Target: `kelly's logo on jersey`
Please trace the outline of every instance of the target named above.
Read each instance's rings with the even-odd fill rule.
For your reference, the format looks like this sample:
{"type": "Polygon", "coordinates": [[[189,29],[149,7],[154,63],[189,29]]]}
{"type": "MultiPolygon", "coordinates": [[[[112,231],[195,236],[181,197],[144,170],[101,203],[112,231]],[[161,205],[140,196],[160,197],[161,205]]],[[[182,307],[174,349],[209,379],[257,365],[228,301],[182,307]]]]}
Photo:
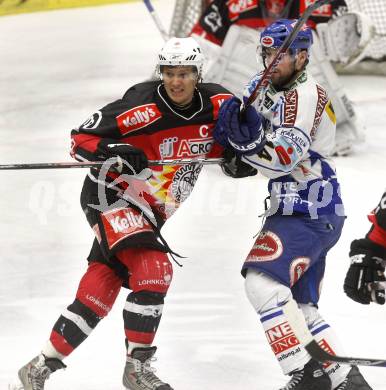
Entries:
{"type": "Polygon", "coordinates": [[[119,115],[116,119],[120,130],[123,135],[138,130],[147,126],[153,123],[162,117],[162,115],[155,103],[151,103],[133,108],[119,115]]]}
{"type": "Polygon", "coordinates": [[[152,228],[143,215],[143,213],[139,213],[137,210],[124,208],[107,211],[101,214],[102,221],[105,231],[106,238],[110,249],[127,237],[144,232],[152,231],[152,228]]]}
{"type": "Polygon", "coordinates": [[[222,104],[225,100],[227,100],[233,96],[233,95],[223,93],[225,94],[218,94],[210,97],[213,107],[213,115],[214,119],[217,119],[219,110],[222,104]]]}
{"type": "Polygon", "coordinates": [[[230,0],[227,2],[229,14],[229,17],[231,21],[238,18],[240,14],[244,12],[252,9],[257,7],[258,0],[230,0]]]}

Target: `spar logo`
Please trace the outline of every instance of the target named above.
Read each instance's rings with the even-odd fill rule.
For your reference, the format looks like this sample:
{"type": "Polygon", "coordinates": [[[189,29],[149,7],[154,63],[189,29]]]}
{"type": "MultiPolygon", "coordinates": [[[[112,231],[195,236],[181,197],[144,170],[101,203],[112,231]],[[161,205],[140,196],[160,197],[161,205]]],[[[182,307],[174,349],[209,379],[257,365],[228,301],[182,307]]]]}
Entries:
{"type": "Polygon", "coordinates": [[[290,265],[290,285],[291,287],[302,277],[309,267],[310,263],[310,258],[304,257],[300,257],[293,260],[290,265]]]}
{"type": "Polygon", "coordinates": [[[158,108],[156,104],[152,103],[133,108],[121,114],[116,118],[118,126],[120,130],[122,135],[138,130],[147,126],[153,123],[162,117],[162,115],[158,108]]]}
{"type": "Polygon", "coordinates": [[[266,36],[262,38],[261,42],[264,47],[272,47],[274,43],[274,39],[273,38],[269,36],[266,36]]]}

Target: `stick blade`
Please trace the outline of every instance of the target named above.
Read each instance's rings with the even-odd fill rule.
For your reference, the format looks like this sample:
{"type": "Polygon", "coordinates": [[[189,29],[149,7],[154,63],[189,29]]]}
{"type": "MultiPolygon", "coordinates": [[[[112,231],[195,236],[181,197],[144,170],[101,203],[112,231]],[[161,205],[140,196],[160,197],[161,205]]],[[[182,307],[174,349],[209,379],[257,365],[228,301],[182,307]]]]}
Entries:
{"type": "Polygon", "coordinates": [[[337,362],[344,364],[354,365],[361,366],[386,367],[386,360],[369,358],[362,358],[346,357],[334,355],[330,354],[320,347],[318,343],[314,340],[305,346],[305,348],[312,358],[322,363],[330,361],[337,362]]]}

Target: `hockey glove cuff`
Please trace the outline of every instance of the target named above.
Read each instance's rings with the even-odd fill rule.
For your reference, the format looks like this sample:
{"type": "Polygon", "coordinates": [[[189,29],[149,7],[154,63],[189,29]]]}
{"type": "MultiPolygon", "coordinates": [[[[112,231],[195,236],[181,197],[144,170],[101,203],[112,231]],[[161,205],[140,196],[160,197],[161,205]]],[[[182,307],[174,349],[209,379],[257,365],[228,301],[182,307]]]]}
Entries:
{"type": "Polygon", "coordinates": [[[148,168],[148,160],[145,154],[142,149],[137,148],[129,144],[123,143],[119,143],[119,141],[111,139],[103,139],[99,142],[97,151],[100,153],[100,157],[107,159],[112,157],[116,157],[117,161],[113,168],[118,173],[123,173],[131,175],[139,174],[143,169],[148,168]]]}
{"type": "Polygon", "coordinates": [[[386,248],[382,247],[366,238],[364,239],[354,240],[351,244],[349,256],[350,256],[351,264],[347,272],[344,284],[344,291],[350,298],[359,303],[366,304],[373,302],[384,305],[385,301],[385,291],[386,281],[385,274],[386,248]]]}
{"type": "Polygon", "coordinates": [[[224,174],[233,178],[242,178],[250,176],[254,176],[257,174],[257,170],[248,164],[241,160],[242,156],[236,153],[232,148],[224,149],[223,155],[224,161],[221,165],[222,171],[223,169],[224,174]]]}
{"type": "Polygon", "coordinates": [[[240,154],[250,155],[258,153],[263,149],[266,141],[263,126],[263,118],[252,106],[248,106],[242,118],[241,119],[240,112],[241,101],[234,97],[224,102],[220,109],[219,117],[222,139],[221,139],[223,146],[224,144],[225,135],[227,138],[227,142],[240,154]]]}

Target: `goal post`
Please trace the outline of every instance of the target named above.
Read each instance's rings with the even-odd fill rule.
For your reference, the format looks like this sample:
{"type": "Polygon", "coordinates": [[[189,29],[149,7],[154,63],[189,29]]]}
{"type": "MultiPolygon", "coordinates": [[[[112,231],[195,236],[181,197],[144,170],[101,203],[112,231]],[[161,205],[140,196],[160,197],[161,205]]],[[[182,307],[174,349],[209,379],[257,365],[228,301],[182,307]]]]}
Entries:
{"type": "Polygon", "coordinates": [[[186,37],[191,31],[194,25],[199,19],[202,13],[205,8],[210,2],[210,0],[175,0],[175,5],[172,19],[169,32],[169,36],[186,37]]]}

